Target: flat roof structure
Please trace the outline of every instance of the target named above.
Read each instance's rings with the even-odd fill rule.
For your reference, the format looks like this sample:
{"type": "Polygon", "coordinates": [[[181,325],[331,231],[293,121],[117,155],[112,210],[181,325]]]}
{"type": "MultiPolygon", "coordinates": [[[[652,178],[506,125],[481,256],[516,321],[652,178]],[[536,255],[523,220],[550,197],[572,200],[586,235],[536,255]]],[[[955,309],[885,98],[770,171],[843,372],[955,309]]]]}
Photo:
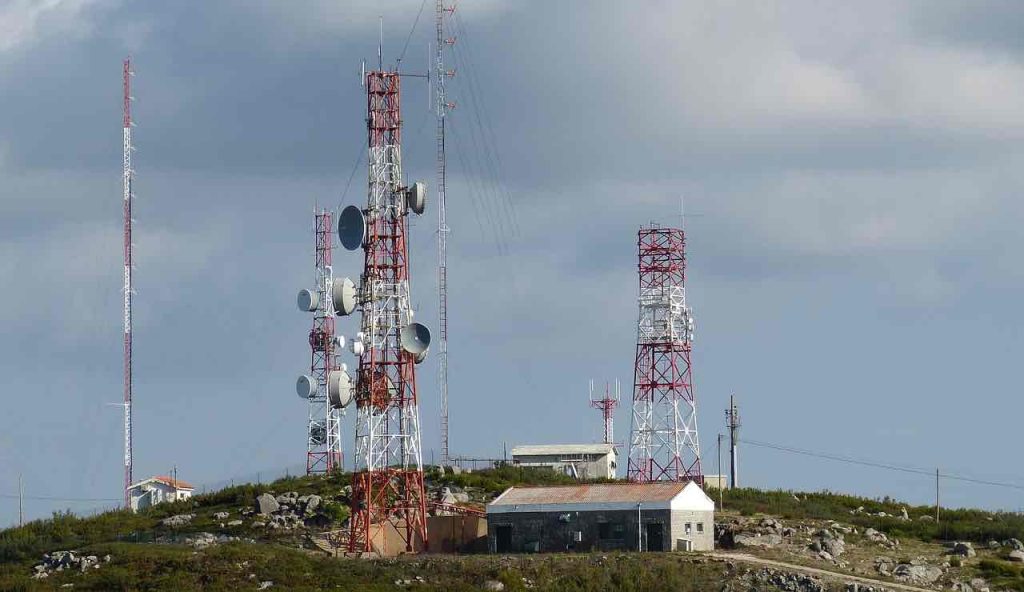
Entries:
{"type": "Polygon", "coordinates": [[[523,512],[602,511],[636,509],[639,503],[643,509],[678,509],[714,511],[714,503],[695,482],[656,482],[652,483],[610,483],[544,487],[511,487],[486,506],[488,514],[523,512]]]}

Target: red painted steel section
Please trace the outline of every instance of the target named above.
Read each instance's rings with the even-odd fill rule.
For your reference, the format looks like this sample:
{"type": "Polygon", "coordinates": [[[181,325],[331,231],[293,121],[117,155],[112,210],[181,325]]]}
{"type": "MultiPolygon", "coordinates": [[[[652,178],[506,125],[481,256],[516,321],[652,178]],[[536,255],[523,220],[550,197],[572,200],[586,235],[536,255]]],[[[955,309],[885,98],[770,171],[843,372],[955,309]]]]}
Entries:
{"type": "MultiPolygon", "coordinates": [[[[422,469],[387,466],[361,471],[353,475],[349,551],[368,552],[372,550],[372,528],[390,521],[401,535],[407,553],[427,548],[426,497],[422,469]]],[[[371,347],[361,356],[355,401],[358,408],[372,406],[382,413],[395,408],[414,412],[417,402],[414,358],[401,349],[397,336],[392,336],[383,350],[371,347]]],[[[362,282],[364,286],[376,280],[393,285],[409,278],[408,231],[407,218],[390,210],[379,212],[375,219],[368,221],[362,282]]],[[[400,146],[399,73],[374,71],[366,75],[368,114],[367,118],[369,147],[400,146]]],[[[404,428],[388,414],[386,434],[397,434],[404,428]]]]}

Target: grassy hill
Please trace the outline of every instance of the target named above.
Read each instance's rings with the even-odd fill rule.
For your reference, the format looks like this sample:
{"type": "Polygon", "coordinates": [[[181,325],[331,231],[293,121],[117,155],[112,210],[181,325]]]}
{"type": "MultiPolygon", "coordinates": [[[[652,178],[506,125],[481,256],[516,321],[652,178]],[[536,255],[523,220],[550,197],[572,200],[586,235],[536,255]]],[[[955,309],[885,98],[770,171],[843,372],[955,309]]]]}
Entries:
{"type": "MultiPolygon", "coordinates": [[[[270,590],[394,590],[410,588],[421,590],[479,590],[487,580],[501,581],[507,590],[702,590],[720,586],[724,565],[699,558],[676,555],[545,555],[508,557],[486,556],[430,556],[370,561],[338,560],[319,550],[310,538],[319,532],[339,528],[349,514],[343,492],[351,476],[342,474],[325,477],[293,477],[261,485],[239,485],[177,503],[158,505],[135,514],[121,510],[84,518],[65,512],[0,532],[0,590],[54,590],[71,583],[74,590],[255,590],[264,582],[274,582],[270,590]],[[288,491],[322,496],[321,511],[330,523],[308,528],[275,529],[254,525],[255,517],[242,515],[260,493],[281,494],[288,491]],[[33,568],[47,552],[73,549],[82,555],[111,556],[96,569],[55,572],[45,579],[32,579],[33,568]],[[234,541],[197,549],[186,540],[198,532],[238,538],[234,541]],[[195,515],[188,524],[174,527],[161,525],[163,519],[180,514],[195,515]]],[[[910,506],[890,499],[876,500],[826,492],[806,493],[742,489],[725,492],[726,517],[765,514],[793,520],[833,520],[866,528],[871,527],[898,538],[935,542],[942,540],[970,540],[982,544],[990,540],[1024,539],[1024,515],[973,510],[942,510],[940,524],[920,516],[933,516],[934,508],[910,506]],[[905,507],[911,520],[898,518],[905,507]]],[[[429,468],[426,476],[432,490],[447,486],[467,491],[473,505],[481,505],[511,485],[572,483],[572,479],[545,471],[503,467],[497,469],[454,475],[429,468]]],[[[1024,575],[1018,565],[987,558],[978,565],[980,572],[1007,589],[1024,590],[1024,575]]]]}

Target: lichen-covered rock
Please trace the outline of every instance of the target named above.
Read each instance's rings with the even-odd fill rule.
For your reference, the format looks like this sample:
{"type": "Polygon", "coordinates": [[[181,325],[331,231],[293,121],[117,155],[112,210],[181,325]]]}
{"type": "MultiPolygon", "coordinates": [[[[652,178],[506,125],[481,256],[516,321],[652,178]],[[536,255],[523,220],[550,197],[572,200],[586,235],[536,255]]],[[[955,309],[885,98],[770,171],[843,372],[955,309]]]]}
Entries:
{"type": "Polygon", "coordinates": [[[195,516],[194,514],[180,514],[163,519],[160,524],[166,527],[179,527],[188,525],[195,516]]]}

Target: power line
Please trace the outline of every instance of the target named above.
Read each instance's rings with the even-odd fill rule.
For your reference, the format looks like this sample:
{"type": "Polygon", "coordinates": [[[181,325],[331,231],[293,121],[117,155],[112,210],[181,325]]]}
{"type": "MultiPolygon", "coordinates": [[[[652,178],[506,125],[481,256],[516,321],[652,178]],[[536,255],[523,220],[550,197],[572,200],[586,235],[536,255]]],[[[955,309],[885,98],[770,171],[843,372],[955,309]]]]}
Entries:
{"type": "MultiPolygon", "coordinates": [[[[817,458],[857,465],[931,477],[935,475],[935,469],[927,469],[919,467],[892,464],[814,451],[776,444],[745,439],[739,441],[750,445],[817,458]]],[[[1019,490],[1024,490],[1024,485],[982,479],[943,472],[941,476],[946,479],[970,483],[1019,490]]]]}

